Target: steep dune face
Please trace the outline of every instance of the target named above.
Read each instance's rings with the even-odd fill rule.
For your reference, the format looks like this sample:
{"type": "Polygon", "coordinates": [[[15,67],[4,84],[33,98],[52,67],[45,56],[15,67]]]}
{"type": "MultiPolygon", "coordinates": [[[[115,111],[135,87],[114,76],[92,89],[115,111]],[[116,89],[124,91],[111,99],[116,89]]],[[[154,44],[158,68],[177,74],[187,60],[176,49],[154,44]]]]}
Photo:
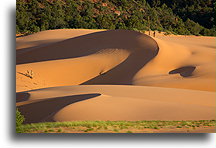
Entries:
{"type": "Polygon", "coordinates": [[[112,30],[108,31],[104,31],[88,34],[81,36],[79,36],[58,42],[50,45],[35,49],[32,50],[22,49],[27,51],[25,52],[21,51],[23,50],[18,50],[17,53],[17,64],[21,64],[37,62],[63,59],[74,58],[88,55],[103,51],[107,49],[123,49],[132,53],[133,52],[139,51],[141,50],[146,52],[147,54],[153,52],[157,52],[157,45],[155,41],[150,37],[144,34],[132,31],[124,30],[112,30]]]}
{"type": "Polygon", "coordinates": [[[75,30],[68,29],[64,30],[45,31],[37,34],[21,38],[22,42],[18,40],[19,44],[23,43],[24,47],[31,46],[28,48],[21,48],[20,45],[17,54],[17,91],[21,91],[47,87],[84,84],[84,85],[95,84],[117,84],[153,86],[181,88],[201,90],[211,91],[215,91],[215,52],[213,46],[214,38],[206,37],[197,38],[192,36],[191,38],[171,36],[166,37],[161,35],[153,39],[146,35],[137,32],[124,30],[113,30],[109,31],[93,30],[75,30]],[[31,44],[39,38],[45,42],[53,39],[52,44],[38,45],[31,44]],[[25,76],[28,71],[32,71],[34,75],[33,80],[25,76]],[[53,34],[59,34],[58,41],[54,40],[53,34]],[[182,72],[177,72],[179,68],[182,72]],[[192,69],[186,67],[193,67],[192,69]],[[203,44],[200,43],[202,40],[203,44]]]}
{"type": "Polygon", "coordinates": [[[61,60],[58,60],[42,62],[27,64],[17,65],[17,72],[19,72],[26,73],[26,71],[31,70],[33,71],[33,78],[31,79],[19,73],[17,73],[17,85],[19,90],[33,89],[40,88],[69,85],[77,85],[104,73],[117,65],[123,61],[129,56],[129,52],[119,49],[110,49],[100,53],[96,53],[88,56],[77,58],[61,60]],[[22,85],[22,84],[28,85],[26,87],[22,85]]]}
{"type": "MultiPolygon", "coordinates": [[[[130,71],[134,69],[134,66],[137,66],[145,60],[145,59],[142,55],[142,53],[136,53],[136,56],[135,54],[133,59],[132,57],[130,63],[125,63],[125,65],[120,65],[114,69],[110,70],[112,71],[107,72],[107,74],[102,76],[99,76],[91,80],[84,83],[85,84],[125,84],[142,85],[146,85],[145,81],[141,80],[142,79],[150,76],[167,74],[171,69],[175,69],[177,67],[188,58],[191,54],[187,47],[172,43],[168,43],[157,39],[157,43],[159,47],[159,51],[157,55],[153,58],[150,59],[152,60],[148,60],[148,63],[141,65],[138,70],[134,73],[133,74],[130,83],[127,83],[128,78],[123,81],[122,83],[118,81],[125,76],[122,76],[121,78],[117,78],[118,74],[122,72],[122,75],[130,73],[130,71]],[[125,67],[125,70],[120,67],[125,67]]],[[[145,42],[145,40],[143,40],[143,45],[145,42]]],[[[149,80],[148,78],[145,80],[149,80]]],[[[167,78],[170,79],[170,77],[167,78]]]]}
{"type": "Polygon", "coordinates": [[[29,85],[25,88],[24,86],[18,87],[22,90],[56,86],[73,85],[81,84],[95,77],[103,75],[114,67],[114,74],[107,77],[113,80],[111,81],[105,79],[103,80],[110,83],[119,84],[131,84],[133,77],[136,73],[140,69],[157,54],[158,50],[157,43],[150,37],[141,33],[124,30],[112,30],[110,31],[106,31],[88,34],[69,39],[46,46],[23,52],[22,50],[17,51],[17,72],[17,82],[18,86],[23,81],[29,85]],[[33,71],[34,75],[32,79],[20,74],[21,73],[25,74],[28,71],[33,71]],[[27,64],[20,64],[25,63],[27,64]]]}
{"type": "Polygon", "coordinates": [[[22,48],[20,45],[17,54],[17,91],[21,91],[47,87],[84,84],[84,85],[95,84],[117,84],[155,86],[181,88],[201,90],[211,91],[215,91],[215,52],[213,46],[214,38],[206,37],[197,38],[192,36],[189,40],[185,37],[170,36],[166,37],[161,35],[153,39],[146,35],[134,31],[118,30],[105,31],[97,30],[74,30],[68,29],[64,30],[45,31],[29,36],[21,38],[17,42],[27,48],[22,48]],[[25,76],[28,71],[32,71],[34,74],[33,80],[25,76]],[[39,37],[41,41],[39,46],[31,43],[36,42],[39,37]],[[52,40],[52,44],[41,44],[50,40],[52,40]],[[179,73],[171,73],[179,70],[177,69],[184,69],[179,73]],[[194,67],[192,70],[184,67],[194,67]],[[55,38],[54,34],[59,34],[55,38]],[[183,76],[187,73],[187,77],[183,76]],[[203,44],[200,43],[202,40],[203,44]]]}

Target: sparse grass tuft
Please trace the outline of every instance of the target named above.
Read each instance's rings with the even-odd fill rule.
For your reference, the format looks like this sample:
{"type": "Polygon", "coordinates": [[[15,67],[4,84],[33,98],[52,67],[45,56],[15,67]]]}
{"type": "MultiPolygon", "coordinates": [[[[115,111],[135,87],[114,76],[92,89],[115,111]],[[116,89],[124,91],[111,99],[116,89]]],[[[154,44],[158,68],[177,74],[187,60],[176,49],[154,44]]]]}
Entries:
{"type": "Polygon", "coordinates": [[[113,129],[114,132],[119,132],[119,130],[117,129],[113,129]]]}
{"type": "Polygon", "coordinates": [[[154,129],[158,129],[160,128],[156,126],[154,127],[152,128],[154,129]]]}
{"type": "Polygon", "coordinates": [[[93,131],[95,129],[93,128],[88,128],[85,130],[83,131],[86,132],[93,131]]]}
{"type": "Polygon", "coordinates": [[[62,129],[58,129],[57,132],[60,132],[58,133],[62,132],[62,129]]]}

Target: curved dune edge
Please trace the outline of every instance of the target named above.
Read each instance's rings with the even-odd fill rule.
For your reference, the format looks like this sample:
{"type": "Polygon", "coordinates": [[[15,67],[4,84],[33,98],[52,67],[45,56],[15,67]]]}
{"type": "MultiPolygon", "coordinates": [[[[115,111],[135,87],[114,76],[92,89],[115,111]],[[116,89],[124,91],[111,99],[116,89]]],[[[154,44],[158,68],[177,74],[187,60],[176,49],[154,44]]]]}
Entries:
{"type": "MultiPolygon", "coordinates": [[[[146,65],[134,76],[133,83],[135,85],[156,86],[161,87],[176,88],[180,88],[198,90],[210,91],[214,92],[216,90],[215,79],[216,72],[215,71],[215,52],[211,49],[209,49],[204,46],[197,46],[195,42],[191,42],[194,44],[184,44],[180,45],[179,43],[186,38],[175,38],[175,42],[172,41],[172,38],[169,40],[173,42],[167,42],[170,38],[161,37],[160,39],[154,38],[158,44],[160,49],[158,55],[146,65]],[[170,72],[179,69],[183,68],[185,67],[194,67],[193,71],[192,71],[188,77],[184,77],[179,73],[177,73],[170,75],[170,72]]],[[[208,38],[202,42],[205,43],[206,41],[212,44],[214,43],[208,41],[210,39],[208,38]]],[[[185,69],[184,73],[190,72],[190,69],[185,69]]],[[[215,39],[214,37],[210,41],[214,41],[215,39]]]]}
{"type": "Polygon", "coordinates": [[[149,36],[134,31],[120,30],[112,30],[108,31],[99,32],[73,38],[44,47],[39,48],[26,52],[17,53],[17,63],[26,63],[17,65],[17,74],[16,72],[17,80],[17,91],[21,91],[33,89],[57,86],[74,85],[81,84],[98,76],[107,75],[108,71],[114,68],[114,77],[110,76],[111,79],[116,80],[115,84],[131,84],[133,77],[137,71],[153,58],[154,58],[158,51],[157,43],[149,36]],[[30,79],[24,75],[30,71],[32,71],[35,75],[30,79]],[[127,71],[127,75],[123,74],[127,71]]]}
{"type": "Polygon", "coordinates": [[[66,39],[75,37],[85,35],[91,33],[103,31],[106,31],[102,29],[65,29],[56,29],[54,30],[47,30],[32,34],[27,36],[16,38],[16,49],[18,50],[22,49],[27,48],[46,46],[50,44],[51,44],[62,41],[66,39]]]}
{"type": "Polygon", "coordinates": [[[211,92],[202,91],[155,87],[135,86],[111,85],[79,85],[77,86],[57,87],[31,91],[27,91],[30,95],[29,100],[22,104],[17,104],[18,108],[30,117],[31,120],[35,122],[50,121],[63,121],[86,120],[126,120],[130,121],[137,120],[210,120],[215,119],[215,93],[211,92]],[[94,96],[87,100],[83,100],[75,103],[69,101],[70,102],[62,106],[62,102],[67,102],[67,97],[72,97],[71,101],[76,100],[78,95],[87,95],[89,94],[100,94],[95,96],[94,96]],[[50,106],[55,106],[56,110],[52,112],[50,106]],[[40,103],[37,104],[31,103],[35,101],[40,103]],[[39,113],[38,107],[43,113],[39,113]]]}
{"type": "MultiPolygon", "coordinates": [[[[154,40],[147,36],[133,31],[125,31],[121,30],[113,31],[108,31],[67,29],[63,30],[51,30],[42,32],[21,38],[19,40],[24,40],[26,45],[37,40],[39,37],[45,41],[53,38],[53,33],[60,33],[61,42],[54,42],[51,44],[44,47],[39,47],[29,52],[18,54],[17,57],[18,61],[23,62],[28,62],[25,64],[20,64],[16,66],[17,70],[16,76],[17,86],[17,92],[42,88],[59,86],[85,84],[85,85],[94,84],[118,84],[152,86],[175,88],[179,88],[210,91],[215,91],[215,53],[213,49],[208,47],[214,44],[214,38],[196,37],[185,37],[167,36],[169,37],[161,36],[153,39],[157,42],[155,45],[154,40]],[[169,74],[171,71],[188,66],[196,67],[189,77],[182,77],[180,73],[169,74]],[[34,75],[33,79],[20,74],[21,73],[25,74],[28,71],[33,71],[34,75]],[[28,61],[32,61],[48,60],[45,58],[55,59],[57,60],[52,60],[30,63],[28,61]],[[156,48],[156,44],[160,47],[159,48],[158,54],[156,48]],[[101,37],[103,37],[103,41],[100,41],[101,37]],[[68,59],[60,59],[64,57],[68,59]],[[150,52],[152,55],[148,56],[150,52]]],[[[26,48],[18,50],[21,51],[26,50],[26,48]]]]}
{"type": "Polygon", "coordinates": [[[77,85],[104,73],[108,71],[112,68],[124,61],[128,56],[129,52],[120,49],[116,50],[111,49],[100,53],[98,53],[91,55],[83,57],[70,59],[49,61],[36,63],[18,65],[16,71],[17,71],[16,75],[17,79],[17,91],[22,91],[47,87],[59,86],[72,85],[77,85]],[[25,73],[31,70],[33,71],[33,79],[31,79],[18,73],[21,72],[25,73]]]}

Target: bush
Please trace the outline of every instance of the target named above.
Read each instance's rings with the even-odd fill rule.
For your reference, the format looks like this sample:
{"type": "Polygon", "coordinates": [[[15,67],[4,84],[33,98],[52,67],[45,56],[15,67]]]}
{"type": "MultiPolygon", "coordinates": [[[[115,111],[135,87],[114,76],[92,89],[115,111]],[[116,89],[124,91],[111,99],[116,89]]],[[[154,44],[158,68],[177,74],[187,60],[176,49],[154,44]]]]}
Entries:
{"type": "Polygon", "coordinates": [[[170,35],[173,34],[169,31],[165,31],[164,35],[170,35]]]}
{"type": "Polygon", "coordinates": [[[203,27],[201,26],[197,23],[196,23],[193,21],[189,19],[187,19],[187,21],[185,23],[186,26],[188,30],[189,30],[191,34],[196,35],[200,35],[200,31],[201,31],[203,27]]]}
{"type": "Polygon", "coordinates": [[[24,116],[20,113],[18,109],[16,109],[16,132],[18,133],[22,133],[23,132],[21,127],[20,127],[24,121],[25,120],[24,116]]]}

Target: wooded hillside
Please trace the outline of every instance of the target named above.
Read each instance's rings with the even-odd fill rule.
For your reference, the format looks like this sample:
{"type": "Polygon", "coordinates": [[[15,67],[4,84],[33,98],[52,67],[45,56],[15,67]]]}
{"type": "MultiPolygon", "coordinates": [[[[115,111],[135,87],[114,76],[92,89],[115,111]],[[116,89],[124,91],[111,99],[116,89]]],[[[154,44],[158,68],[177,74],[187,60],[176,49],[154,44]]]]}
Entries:
{"type": "Polygon", "coordinates": [[[171,0],[17,0],[16,17],[16,27],[17,33],[29,33],[52,29],[67,28],[78,28],[101,29],[118,29],[141,30],[148,30],[148,29],[161,31],[170,32],[177,34],[181,34],[190,35],[188,34],[214,36],[216,35],[215,26],[215,3],[211,0],[171,0]]]}

